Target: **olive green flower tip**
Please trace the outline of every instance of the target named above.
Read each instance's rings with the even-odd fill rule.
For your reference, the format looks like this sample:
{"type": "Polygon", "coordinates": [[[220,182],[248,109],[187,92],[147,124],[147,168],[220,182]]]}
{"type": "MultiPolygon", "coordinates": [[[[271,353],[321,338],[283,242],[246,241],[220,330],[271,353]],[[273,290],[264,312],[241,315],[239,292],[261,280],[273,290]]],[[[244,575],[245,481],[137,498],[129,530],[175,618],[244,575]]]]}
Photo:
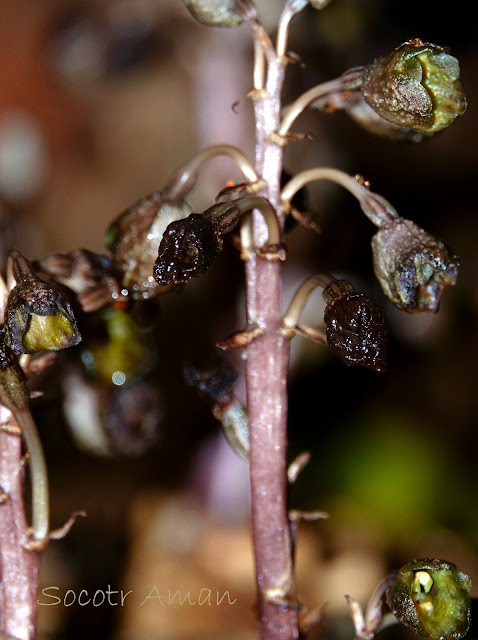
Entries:
{"type": "Polygon", "coordinates": [[[388,298],[400,309],[410,312],[437,312],[441,296],[445,287],[456,285],[459,267],[459,259],[440,241],[431,236],[410,220],[398,218],[390,224],[380,229],[372,239],[372,248],[375,274],[388,298]]]}
{"type": "Polygon", "coordinates": [[[445,640],[458,640],[465,635],[471,625],[471,601],[470,596],[471,582],[468,576],[458,570],[454,564],[445,560],[431,559],[413,560],[400,569],[395,580],[386,593],[387,604],[399,621],[420,636],[445,640]]]}
{"type": "Polygon", "coordinates": [[[235,0],[183,0],[184,4],[191,14],[197,21],[206,26],[223,27],[235,27],[240,25],[243,20],[243,15],[235,0]]]}
{"type": "Polygon", "coordinates": [[[407,127],[424,132],[435,133],[447,127],[466,110],[466,98],[459,78],[460,72],[458,59],[449,54],[448,50],[433,44],[414,39],[405,43],[389,54],[377,59],[370,67],[363,81],[361,92],[366,102],[384,119],[397,125],[407,127]]]}
{"type": "Polygon", "coordinates": [[[54,286],[31,274],[21,279],[11,292],[7,301],[5,316],[5,327],[7,342],[14,353],[33,353],[43,350],[54,351],[73,346],[79,343],[81,338],[71,306],[54,286]]]}
{"type": "Polygon", "coordinates": [[[9,348],[5,340],[5,335],[2,331],[0,334],[0,403],[9,409],[18,408],[23,408],[27,406],[29,396],[26,388],[24,372],[18,364],[14,355],[9,348]]]}

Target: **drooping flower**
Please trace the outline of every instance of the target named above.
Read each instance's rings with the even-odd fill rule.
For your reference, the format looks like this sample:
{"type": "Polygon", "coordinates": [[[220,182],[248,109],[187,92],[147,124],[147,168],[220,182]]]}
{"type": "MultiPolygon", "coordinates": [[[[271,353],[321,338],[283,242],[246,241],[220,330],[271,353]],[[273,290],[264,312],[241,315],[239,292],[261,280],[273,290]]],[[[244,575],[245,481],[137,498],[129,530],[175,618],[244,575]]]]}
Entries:
{"type": "Polygon", "coordinates": [[[80,342],[81,338],[71,305],[56,287],[34,274],[28,262],[21,256],[22,264],[28,265],[28,273],[26,269],[8,296],[5,312],[5,331],[7,343],[14,353],[34,353],[42,350],[57,351],[64,348],[74,346],[80,342]]]}
{"type": "Polygon", "coordinates": [[[427,233],[412,221],[400,218],[396,218],[382,228],[372,237],[372,247],[375,273],[386,295],[398,308],[411,312],[429,311],[434,312],[438,310],[440,299],[445,286],[455,286],[458,274],[459,260],[443,243],[427,233]]]}
{"type": "Polygon", "coordinates": [[[458,60],[449,54],[448,50],[439,46],[414,39],[403,44],[391,53],[377,59],[367,70],[361,88],[361,92],[366,102],[380,117],[401,127],[408,127],[422,132],[435,133],[447,127],[466,110],[466,98],[459,78],[460,72],[458,60]]]}

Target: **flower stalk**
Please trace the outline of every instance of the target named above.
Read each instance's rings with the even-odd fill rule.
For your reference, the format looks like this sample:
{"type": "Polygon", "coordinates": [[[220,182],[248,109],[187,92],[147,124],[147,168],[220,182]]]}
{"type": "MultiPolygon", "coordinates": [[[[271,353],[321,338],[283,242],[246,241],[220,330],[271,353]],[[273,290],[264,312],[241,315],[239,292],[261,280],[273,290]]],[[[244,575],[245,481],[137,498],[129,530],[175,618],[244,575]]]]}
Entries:
{"type": "Polygon", "coordinates": [[[281,198],[286,210],[290,207],[290,203],[295,194],[302,188],[309,183],[318,180],[326,180],[334,182],[349,191],[358,201],[365,215],[378,227],[386,226],[399,217],[397,212],[386,199],[370,190],[367,182],[364,183],[362,179],[358,176],[353,177],[340,170],[327,167],[318,167],[303,171],[297,174],[286,184],[282,190],[281,198]]]}
{"type": "Polygon", "coordinates": [[[201,166],[210,159],[220,156],[230,157],[241,171],[247,181],[253,183],[259,181],[259,177],[250,161],[240,149],[232,145],[223,144],[221,145],[215,145],[204,149],[184,165],[175,171],[170,177],[161,192],[163,199],[174,202],[184,199],[191,191],[194,187],[197,180],[197,175],[201,166]]]}

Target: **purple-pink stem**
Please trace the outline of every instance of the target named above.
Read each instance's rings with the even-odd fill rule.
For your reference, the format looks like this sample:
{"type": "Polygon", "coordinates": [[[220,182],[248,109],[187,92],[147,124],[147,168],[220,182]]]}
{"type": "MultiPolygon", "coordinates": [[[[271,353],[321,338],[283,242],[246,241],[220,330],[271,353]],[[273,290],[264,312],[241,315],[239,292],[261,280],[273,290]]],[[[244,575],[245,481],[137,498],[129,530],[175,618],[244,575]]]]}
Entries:
{"type": "MultiPolygon", "coordinates": [[[[298,638],[298,617],[293,570],[292,544],[288,515],[286,454],[287,432],[287,383],[289,356],[289,341],[282,335],[281,292],[281,261],[267,261],[253,254],[246,264],[247,312],[249,325],[256,324],[263,329],[263,334],[251,343],[247,351],[247,400],[250,434],[250,468],[252,525],[258,596],[259,624],[261,640],[292,640],[298,638]]],[[[280,180],[283,158],[283,149],[268,137],[279,127],[281,103],[280,98],[285,69],[281,59],[269,60],[265,91],[259,93],[254,102],[256,122],[256,170],[268,185],[260,195],[267,198],[276,209],[282,228],[283,220],[280,211],[280,180]]],[[[266,240],[267,229],[261,216],[255,215],[253,224],[255,245],[261,245],[266,240]]]]}

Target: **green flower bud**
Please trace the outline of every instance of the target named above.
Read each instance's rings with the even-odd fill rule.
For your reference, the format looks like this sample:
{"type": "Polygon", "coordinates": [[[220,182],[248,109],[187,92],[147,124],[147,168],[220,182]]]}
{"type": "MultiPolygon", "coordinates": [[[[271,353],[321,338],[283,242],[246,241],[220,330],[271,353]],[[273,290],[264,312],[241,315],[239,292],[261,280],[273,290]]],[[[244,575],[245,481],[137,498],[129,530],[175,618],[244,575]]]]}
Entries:
{"type": "Polygon", "coordinates": [[[123,286],[129,290],[132,297],[136,299],[147,299],[170,290],[170,286],[166,287],[159,284],[153,277],[153,269],[159,246],[165,230],[171,222],[185,218],[192,212],[185,201],[175,202],[164,201],[160,192],[155,192],[140,200],[120,214],[110,226],[107,232],[106,245],[111,252],[113,262],[121,277],[123,286]]]}
{"type": "Polygon", "coordinates": [[[399,308],[411,312],[431,311],[435,313],[438,309],[441,295],[445,286],[455,286],[458,274],[459,260],[444,244],[427,233],[412,221],[400,218],[396,218],[377,232],[372,239],[372,248],[375,274],[388,298],[399,308]]]}
{"type": "Polygon", "coordinates": [[[460,73],[458,60],[449,54],[449,50],[415,39],[401,45],[391,53],[376,60],[366,72],[361,89],[362,94],[366,102],[379,116],[392,123],[429,133],[435,133],[447,127],[466,110],[466,99],[459,78],[460,73]]]}
{"type": "Polygon", "coordinates": [[[241,24],[243,19],[243,15],[235,0],[183,0],[186,7],[194,18],[203,25],[219,27],[235,27],[241,24]]]}
{"type": "Polygon", "coordinates": [[[25,376],[14,355],[6,344],[4,332],[0,332],[0,403],[9,409],[18,409],[25,408],[28,404],[29,395],[25,383],[25,376]]]}
{"type": "Polygon", "coordinates": [[[420,636],[445,640],[458,640],[464,636],[471,623],[471,603],[470,596],[471,582],[468,576],[458,571],[455,565],[444,560],[430,559],[415,560],[401,568],[397,575],[396,579],[386,592],[387,603],[393,613],[399,621],[420,636]]]}
{"type": "Polygon", "coordinates": [[[47,283],[32,273],[21,278],[11,292],[8,298],[5,313],[5,327],[7,343],[15,353],[34,353],[41,350],[55,351],[76,345],[80,342],[81,338],[71,306],[54,286],[47,283]]]}
{"type": "Polygon", "coordinates": [[[383,373],[386,369],[386,349],[388,338],[388,334],[383,314],[365,294],[355,290],[351,284],[344,280],[334,280],[324,291],[324,297],[327,302],[324,317],[326,328],[327,344],[344,364],[363,366],[371,369],[377,373],[383,373]]]}

